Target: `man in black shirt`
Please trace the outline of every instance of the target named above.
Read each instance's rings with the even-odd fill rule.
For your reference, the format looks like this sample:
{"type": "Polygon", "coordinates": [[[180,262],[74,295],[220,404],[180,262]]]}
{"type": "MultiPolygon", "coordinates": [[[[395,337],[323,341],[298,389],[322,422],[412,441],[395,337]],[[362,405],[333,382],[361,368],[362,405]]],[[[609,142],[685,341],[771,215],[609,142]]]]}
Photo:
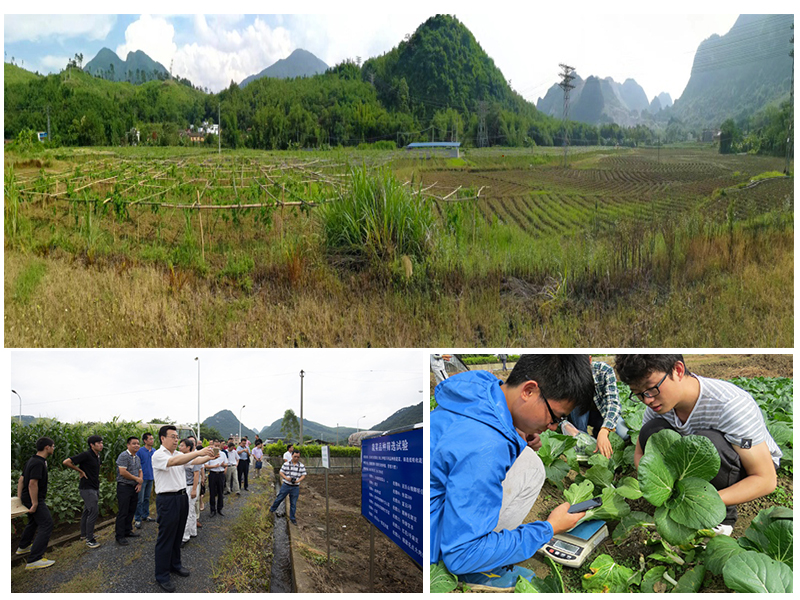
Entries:
{"type": "Polygon", "coordinates": [[[118,512],[115,524],[115,535],[117,543],[124,546],[128,545],[127,538],[137,537],[141,535],[133,531],[133,520],[138,500],[138,493],[143,482],[140,459],[137,454],[140,444],[138,437],[132,436],[126,439],[126,450],[120,453],[116,461],[117,469],[117,488],[118,512]]]}
{"type": "Polygon", "coordinates": [[[87,546],[92,549],[98,548],[100,544],[94,538],[94,528],[98,514],[99,496],[99,478],[101,461],[100,454],[103,449],[103,440],[101,436],[93,435],[87,439],[89,449],[75,456],[65,459],[61,464],[78,472],[80,476],[79,485],[79,492],[84,502],[84,508],[81,518],[81,538],[86,540],[87,546]]]}
{"type": "Polygon", "coordinates": [[[46,459],[54,453],[54,440],[43,436],[36,443],[36,454],[29,459],[18,482],[18,495],[23,505],[28,508],[28,522],[23,532],[16,554],[30,554],[27,560],[26,570],[43,568],[51,566],[56,561],[45,559],[44,555],[53,529],[53,521],[49,510],[45,502],[48,482],[48,469],[46,459]]]}

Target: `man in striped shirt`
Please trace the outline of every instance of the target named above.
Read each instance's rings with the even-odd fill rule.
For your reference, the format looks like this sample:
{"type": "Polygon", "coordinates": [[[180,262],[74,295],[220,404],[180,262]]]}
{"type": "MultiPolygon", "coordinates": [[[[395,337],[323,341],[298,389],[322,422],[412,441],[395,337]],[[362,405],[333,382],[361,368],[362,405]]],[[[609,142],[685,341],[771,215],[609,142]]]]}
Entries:
{"type": "Polygon", "coordinates": [[[728,510],[718,532],[730,535],[737,517],[737,505],[770,494],[777,486],[776,473],[782,453],[768,431],[759,407],[750,394],[728,382],[697,376],[688,371],[682,355],[616,355],[616,366],[618,377],[630,386],[631,394],[646,404],[634,457],[637,468],[648,439],[653,433],[666,428],[672,429],[683,435],[700,435],[711,440],[719,453],[721,461],[720,472],[710,483],[717,489],[728,510]]]}
{"type": "Polygon", "coordinates": [[[279,472],[282,481],[282,485],[278,494],[275,500],[270,508],[270,512],[274,512],[287,495],[290,497],[290,520],[292,524],[297,525],[296,518],[296,507],[299,494],[299,485],[306,475],[306,470],[303,464],[299,462],[300,454],[299,449],[295,448],[292,455],[292,460],[285,462],[279,472]]]}

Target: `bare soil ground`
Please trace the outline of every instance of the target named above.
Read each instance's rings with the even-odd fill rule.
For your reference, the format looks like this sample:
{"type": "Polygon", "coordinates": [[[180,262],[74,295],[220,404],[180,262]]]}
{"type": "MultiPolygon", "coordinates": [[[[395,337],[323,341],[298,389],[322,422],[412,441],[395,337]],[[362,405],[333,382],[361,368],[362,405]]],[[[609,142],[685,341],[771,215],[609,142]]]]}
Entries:
{"type": "MultiPolygon", "coordinates": [[[[327,566],[325,475],[309,475],[299,497],[297,512],[298,527],[291,529],[295,564],[304,563],[302,576],[311,589],[301,589],[302,592],[369,592],[369,523],[361,514],[361,474],[333,474],[328,477],[330,526],[330,546],[331,564],[327,566]]],[[[401,592],[421,593],[423,584],[422,571],[405,553],[385,536],[375,530],[374,592],[396,593],[401,592]]]]}

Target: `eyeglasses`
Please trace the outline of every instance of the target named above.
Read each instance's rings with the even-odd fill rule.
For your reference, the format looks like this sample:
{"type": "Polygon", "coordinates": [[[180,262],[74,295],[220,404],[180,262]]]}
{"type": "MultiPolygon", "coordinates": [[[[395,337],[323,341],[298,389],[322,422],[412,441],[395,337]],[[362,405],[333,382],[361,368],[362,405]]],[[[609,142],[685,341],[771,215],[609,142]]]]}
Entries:
{"type": "Polygon", "coordinates": [[[170,435],[166,436],[169,439],[179,440],[179,436],[177,435],[170,435]]]}
{"type": "Polygon", "coordinates": [[[638,397],[640,401],[644,402],[646,398],[654,398],[660,394],[660,387],[666,379],[669,373],[665,373],[664,377],[655,386],[641,392],[635,393],[631,391],[630,398],[638,397]]]}
{"type": "Polygon", "coordinates": [[[568,415],[563,416],[559,417],[554,413],[548,401],[540,389],[540,394],[545,403],[552,418],[550,425],[558,425],[568,419],[568,415]]]}

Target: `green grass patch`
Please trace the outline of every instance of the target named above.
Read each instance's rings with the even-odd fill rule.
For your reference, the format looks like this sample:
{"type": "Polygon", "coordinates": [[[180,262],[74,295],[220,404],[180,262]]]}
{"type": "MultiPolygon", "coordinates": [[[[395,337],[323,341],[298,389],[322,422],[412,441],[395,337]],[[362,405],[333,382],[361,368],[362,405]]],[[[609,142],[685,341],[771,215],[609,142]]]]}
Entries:
{"type": "Polygon", "coordinates": [[[36,260],[24,268],[14,282],[13,299],[21,303],[27,303],[34,295],[47,270],[46,263],[36,260]]]}
{"type": "Polygon", "coordinates": [[[754,182],[766,179],[774,178],[779,177],[784,177],[784,173],[776,171],[768,171],[755,176],[750,179],[751,182],[754,182]]]}

